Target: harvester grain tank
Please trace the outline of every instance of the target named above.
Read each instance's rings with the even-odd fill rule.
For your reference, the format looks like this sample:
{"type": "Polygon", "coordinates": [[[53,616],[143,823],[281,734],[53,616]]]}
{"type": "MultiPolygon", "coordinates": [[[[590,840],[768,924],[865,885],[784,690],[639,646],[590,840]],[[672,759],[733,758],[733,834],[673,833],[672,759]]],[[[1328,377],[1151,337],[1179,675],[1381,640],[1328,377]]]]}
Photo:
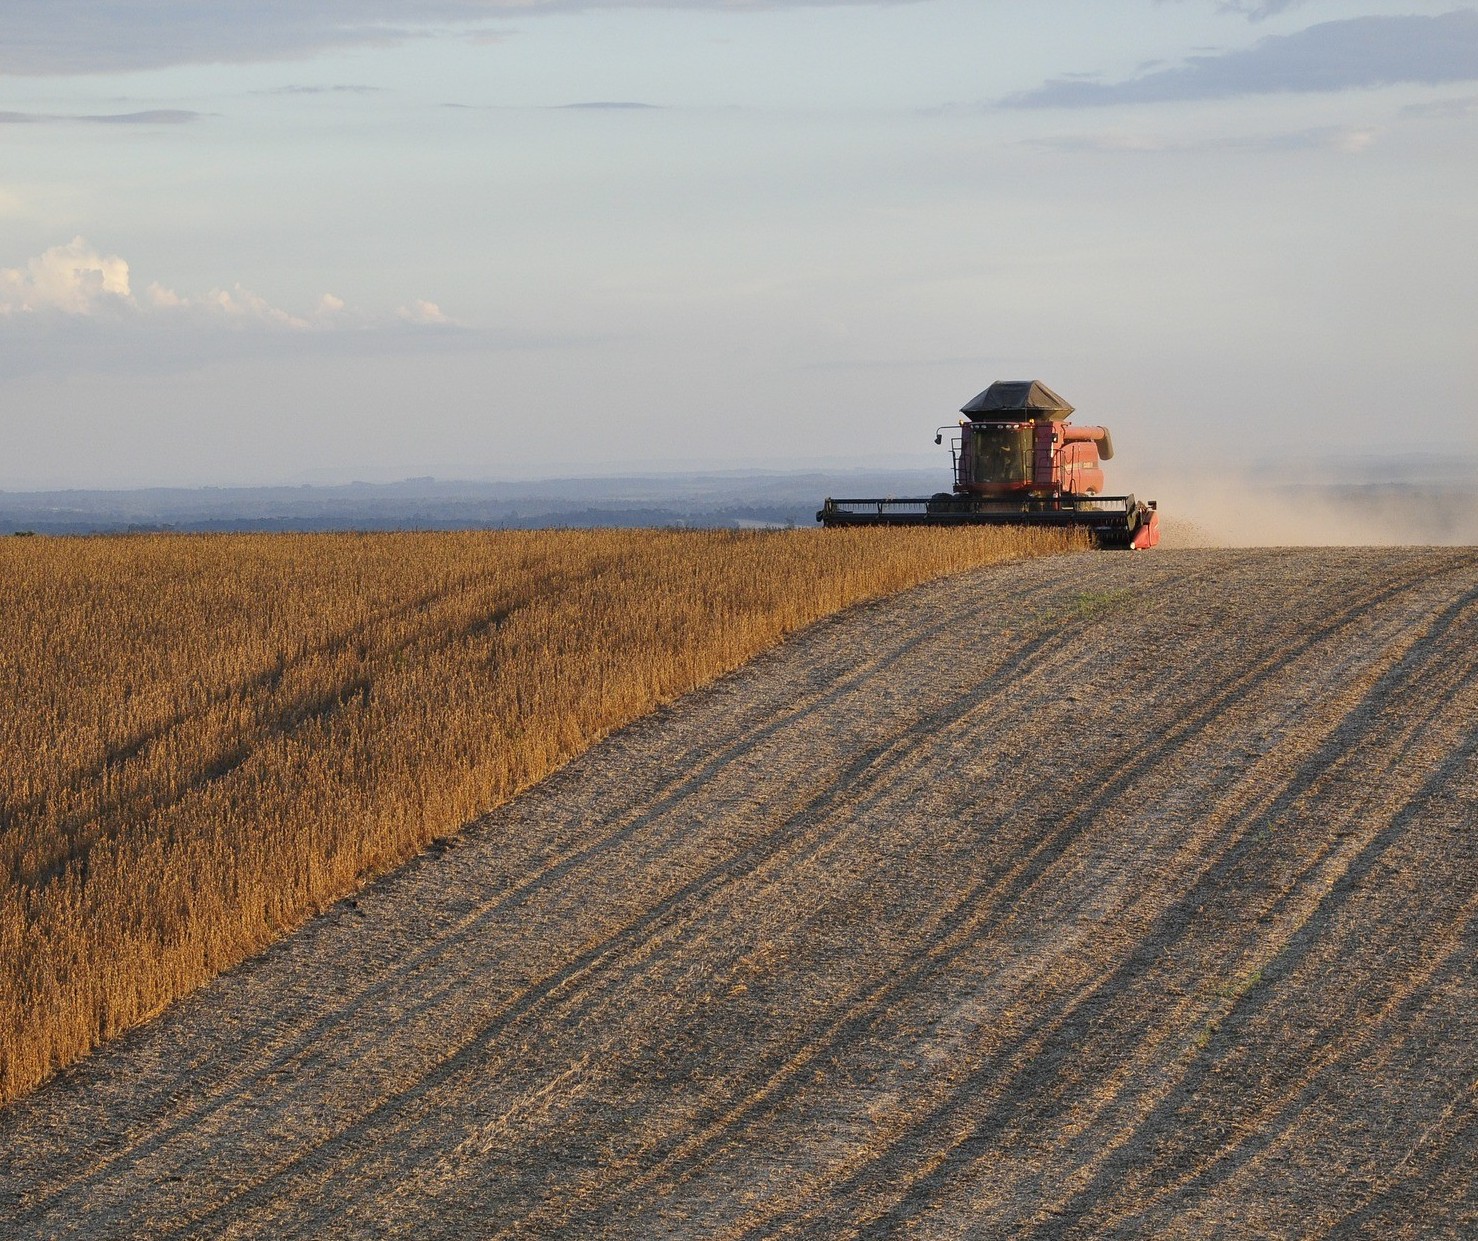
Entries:
{"type": "Polygon", "coordinates": [[[956,427],[941,428],[934,441],[942,444],[945,431],[950,431],[955,478],[953,490],[924,498],[826,499],[817,519],[827,527],[865,525],[1041,525],[1085,529],[1099,547],[1145,549],[1159,543],[1159,518],[1156,501],[1139,501],[1132,495],[1106,496],[1102,462],[1113,458],[1112,441],[1107,427],[1070,425],[1073,407],[1040,381],[998,381],[960,408],[965,417],[956,427]]]}

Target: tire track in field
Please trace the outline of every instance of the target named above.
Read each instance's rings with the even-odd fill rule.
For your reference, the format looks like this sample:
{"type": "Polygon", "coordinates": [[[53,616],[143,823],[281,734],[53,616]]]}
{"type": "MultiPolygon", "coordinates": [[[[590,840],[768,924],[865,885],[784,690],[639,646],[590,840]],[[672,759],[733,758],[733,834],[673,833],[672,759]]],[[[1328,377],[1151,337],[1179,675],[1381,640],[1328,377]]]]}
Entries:
{"type": "MultiPolygon", "coordinates": [[[[1347,823],[1302,857],[1297,881],[1268,906],[1264,915],[1290,922],[1290,934],[1275,946],[1259,948],[1259,974],[1267,968],[1291,975],[1335,919],[1352,889],[1365,884],[1406,837],[1411,822],[1430,808],[1478,753],[1478,735],[1462,733],[1462,720],[1478,716],[1478,656],[1452,623],[1466,612],[1471,623],[1478,589],[1465,594],[1414,638],[1409,650],[1358,700],[1301,775],[1273,800],[1263,816],[1270,824],[1285,824],[1326,785],[1351,779],[1345,771],[1363,763],[1365,781],[1391,786],[1385,812],[1364,800],[1345,815],[1347,823]],[[1416,787],[1402,774],[1445,717],[1445,756],[1416,787]],[[1439,694],[1428,693],[1433,665],[1457,670],[1439,694]],[[1301,913],[1293,908],[1306,878],[1318,893],[1318,902],[1301,913]],[[1390,722],[1376,717],[1380,703],[1417,703],[1390,722]],[[1369,755],[1383,755],[1379,770],[1369,771],[1369,755]],[[1425,660],[1412,658],[1427,646],[1425,660]]],[[[1271,990],[1261,988],[1235,997],[1228,1016],[1254,1014],[1271,1002],[1271,990]]],[[[1438,888],[1437,899],[1472,894],[1478,875],[1470,873],[1438,888]]],[[[1459,934],[1472,918],[1472,900],[1464,908],[1443,917],[1444,935],[1459,934]]],[[[1417,973],[1394,980],[1395,994],[1416,989],[1417,973]]],[[[1335,1016],[1323,1020],[1330,1037],[1348,1020],[1335,1016]]],[[[1368,947],[1379,942],[1385,932],[1372,927],[1363,933],[1368,947]]],[[[1119,1177],[1128,1176],[1135,1158],[1120,1159],[1119,1177]]],[[[1222,886],[1235,880],[1229,872],[1211,877],[1222,886]]],[[[1235,861],[1240,870],[1253,862],[1246,852],[1235,861]]],[[[1100,1193],[1108,1190],[1106,1172],[1097,1182],[1100,1193]]],[[[1202,1171],[1195,1180],[1205,1183],[1210,1173],[1202,1171]]],[[[1385,937],[1397,944],[1401,936],[1393,932],[1385,937]]],[[[1215,1163],[1235,1154],[1229,1147],[1215,1163]]]]}
{"type": "MultiPolygon", "coordinates": [[[[1187,916],[1185,916],[1185,910],[1180,910],[1172,909],[1171,912],[1172,916],[1175,916],[1175,922],[1179,924],[1173,927],[1175,928],[1161,928],[1146,937],[1148,941],[1162,941],[1166,939],[1165,929],[1171,929],[1173,936],[1175,932],[1182,932],[1188,924],[1187,916]]],[[[1111,993],[1121,980],[1114,980],[1112,978],[1099,987],[1095,987],[1091,994],[1086,999],[1090,1000],[1095,999],[1103,993],[1111,993]]],[[[1291,802],[1298,796],[1302,794],[1302,790],[1295,786],[1299,783],[1300,782],[1295,782],[1292,792],[1288,793],[1284,798],[1280,798],[1280,801],[1291,802]]],[[[1061,1225],[1061,1221],[1054,1217],[1054,1218],[1046,1231],[1051,1232],[1055,1232],[1061,1225]]],[[[1324,762],[1317,759],[1315,759],[1314,766],[1314,770],[1323,770],[1324,762]]],[[[970,1090],[966,1089],[961,1092],[963,1096],[970,1096],[970,1090]]],[[[1337,753],[1341,747],[1337,742],[1333,748],[1337,753]]],[[[971,1135],[961,1141],[971,1141],[975,1135],[971,1135]]],[[[1026,1089],[1039,1089],[1034,1084],[1026,1089]]],[[[1274,909],[1269,911],[1272,913],[1277,913],[1277,907],[1274,907],[1274,909]]],[[[1238,858],[1234,857],[1230,859],[1235,864],[1238,858]]],[[[1225,879],[1225,876],[1216,876],[1216,878],[1225,879]]],[[[1274,804],[1274,810],[1277,810],[1277,804],[1274,804]]],[[[1100,1186],[1100,1190],[1104,1188],[1104,1186],[1100,1186]]],[[[927,1198],[927,1194],[921,1196],[927,1198]]],[[[1243,842],[1239,842],[1239,848],[1241,843],[1243,842]]],[[[1030,1068],[1028,1064],[1026,1068],[1030,1068]]],[[[1025,1101],[1017,1101],[1021,1103],[1025,1101]]],[[[1140,964],[1142,967],[1142,962],[1140,964]]]]}
{"type": "MultiPolygon", "coordinates": [[[[814,628],[715,688],[614,738],[466,835],[464,846],[415,864],[328,918],[0,1118],[0,1228],[20,1236],[392,1235],[673,1236],[1134,1232],[1208,1235],[1241,1210],[1252,1228],[1379,1227],[1396,1200],[1427,1221],[1460,1220],[1470,1188],[1454,1169],[1474,1157],[1472,1075],[1451,1077],[1465,999],[1478,1001],[1462,960],[1476,932],[1461,878],[1404,913],[1385,890],[1464,876],[1466,837],[1442,835],[1433,806],[1478,804],[1478,764],[1459,725],[1474,696],[1472,646],[1478,557],[1465,553],[1284,552],[1070,557],[937,584],[814,628]],[[1342,1197],[1328,1153],[1371,1107],[1330,1114],[1331,1097],[1386,1099],[1380,1074],[1406,1086],[1401,1115],[1422,1118],[1377,1187],[1342,1197]],[[1224,996],[1196,988],[1197,970],[1248,971],[1284,948],[1262,984],[1224,996]],[[1381,994],[1367,1004],[1349,987],[1319,998],[1342,951],[1381,994]],[[1294,1055],[1352,1021],[1356,1028],[1317,1060],[1268,1068],[1279,1047],[1294,1055]],[[67,1132],[99,1135],[68,1150],[67,1132]]],[[[1369,1152],[1398,1149],[1372,1128],[1369,1152]]]]}
{"type": "MultiPolygon", "coordinates": [[[[1359,916],[1362,892],[1391,880],[1406,867],[1401,855],[1415,822],[1438,811],[1455,770],[1465,765],[1478,770],[1478,737],[1470,732],[1355,856],[1273,964],[1273,980],[1311,973],[1318,948],[1346,962],[1374,956],[1374,966],[1362,972],[1361,990],[1336,998],[1335,1006],[1304,1032],[1302,1053],[1312,1067],[1300,1073],[1285,1073],[1276,1093],[1244,1105],[1239,1136],[1179,1179],[1161,1177],[1148,1204],[1186,1190],[1219,1194],[1230,1182],[1264,1174],[1270,1155],[1298,1153],[1310,1108],[1332,1066],[1369,1077],[1404,1054],[1407,1038],[1414,1037],[1412,1017],[1430,998],[1472,983],[1472,964],[1478,944],[1478,870],[1470,853],[1467,866],[1447,864],[1420,911],[1408,911],[1406,923],[1392,927],[1371,925],[1359,916]],[[1402,949],[1420,927],[1423,952],[1411,960],[1402,959],[1402,949]]],[[[1287,1022],[1287,998],[1270,989],[1256,993],[1238,1016],[1242,1032],[1287,1022]]],[[[1466,1013],[1465,1048],[1478,1045],[1478,1014],[1466,1013]]],[[[1219,1033],[1208,1051],[1223,1058],[1233,1045],[1219,1033]]],[[[1403,1163],[1417,1150],[1403,1138],[1398,1144],[1403,1163]]],[[[1468,719],[1478,717],[1478,695],[1469,694],[1468,719]]]]}
{"type": "MultiPolygon", "coordinates": [[[[1051,1221],[1015,1234],[1025,1237],[1061,1236],[1092,1214],[1098,1231],[1106,1202],[1132,1196],[1123,1188],[1155,1153],[1152,1147],[1173,1129],[1185,1095],[1206,1084],[1219,1069],[1214,1060],[1198,1058],[1186,1065],[1184,1077],[1171,1082],[1155,1081],[1144,1088],[1146,1109],[1133,1115],[1125,1130],[1107,1136],[1106,1146],[1086,1165],[1087,1171],[1099,1167],[1090,1183],[1059,1201],[1050,1200],[1042,1207],[1051,1214],[1051,1221]]],[[[1168,1183],[1159,1182],[1144,1191],[1144,1200],[1135,1203],[1130,1219],[1137,1219],[1158,1198],[1213,1183],[1221,1166],[1249,1159],[1252,1151],[1273,1146],[1300,1120],[1307,1090],[1331,1064],[1361,1052],[1375,1035],[1373,1031],[1356,1039],[1347,1035],[1318,1055],[1301,1076],[1286,1084],[1294,1093],[1293,1101],[1269,1104],[1257,1114],[1238,1118],[1239,1135],[1218,1151],[1211,1164],[1168,1183]],[[1242,1136],[1255,1126],[1255,1137],[1242,1136]]],[[[1289,940],[1245,945],[1244,953],[1288,970],[1318,930],[1348,873],[1372,869],[1385,844],[1377,839],[1356,858],[1351,868],[1300,922],[1289,940]]],[[[1430,974],[1454,964],[1452,951],[1423,974],[1400,979],[1376,1019],[1384,1019],[1407,999],[1430,986],[1430,974]]],[[[1246,1021],[1249,1009],[1256,1009],[1267,992],[1257,992],[1248,1000],[1241,995],[1212,1019],[1217,1027],[1235,1018],[1246,1021]]],[[[905,1221],[919,1212],[894,1211],[880,1221],[890,1233],[899,1219],[905,1221]]],[[[1099,1110],[1134,1105],[1117,1094],[1099,1110]]],[[[1077,1178],[1084,1168],[1063,1168],[1064,1179],[1077,1178]]],[[[1178,1023],[1166,1023],[1165,1037],[1173,1039],[1178,1023]]],[[[910,1188],[910,1197],[919,1197],[925,1185],[910,1188]]],[[[1218,1053],[1215,1039],[1206,1054],[1212,1058],[1218,1053]]],[[[1471,902],[1464,919],[1472,916],[1471,902]]],[[[1098,989],[1113,992],[1113,985],[1098,989]]]]}
{"type": "MultiPolygon", "coordinates": [[[[1028,1102],[1027,1095],[1040,1090],[1040,1084],[1030,1078],[1033,1058],[1048,1053],[1053,1038],[1077,1010],[1116,992],[1146,964],[1130,958],[1119,971],[1094,983],[1089,990],[1073,997],[1070,1008],[1037,1021],[1031,1040],[1019,1034],[1015,1070],[1023,1094],[1015,1102],[1024,1107],[1028,1102]]],[[[900,1166],[860,1170],[832,1190],[832,1197],[842,1201],[862,1195],[867,1176],[894,1185],[906,1185],[901,1197],[906,1198],[916,1185],[926,1203],[931,1189],[937,1189],[942,1178],[959,1169],[941,1168],[949,1151],[930,1157],[937,1161],[929,1176],[911,1184],[900,1166]]],[[[922,1129],[960,1129],[953,1149],[985,1145],[980,1135],[960,1118],[982,1094],[980,1078],[967,1080],[955,1093],[950,1105],[923,1116],[922,1129]]],[[[1170,907],[1144,940],[1162,943],[1184,932],[1191,919],[1184,902],[1170,907]]],[[[1225,868],[1236,864],[1243,849],[1246,827],[1232,838],[1227,850],[1195,887],[1225,880],[1225,868]]],[[[1258,818],[1272,818],[1307,791],[1300,786],[1307,782],[1296,779],[1258,818]]],[[[899,1219],[911,1218],[908,1211],[896,1211],[869,1221],[869,1231],[880,1233],[899,1219]]],[[[917,1129],[894,1145],[918,1144],[923,1138],[917,1129]]],[[[1453,615],[1469,606],[1473,597],[1472,592],[1449,610],[1453,615]]],[[[1311,764],[1313,770],[1322,771],[1327,763],[1316,753],[1311,764]]],[[[1337,754],[1347,743],[1336,738],[1326,749],[1337,754]]],[[[1000,1066],[987,1064],[980,1074],[999,1074],[1000,1066]]],[[[1318,637],[1331,638],[1339,627],[1333,624],[1318,637]]],[[[1063,1223],[1054,1216],[1047,1232],[1055,1232],[1063,1223]]],[[[1391,685],[1378,685],[1372,693],[1391,692],[1391,685]]],[[[779,1224],[792,1227],[799,1219],[783,1219],[779,1224]]],[[[761,1228],[748,1235],[767,1235],[769,1228],[761,1228]]],[[[1283,899],[1290,901],[1297,892],[1291,890],[1283,899]]],[[[916,1150],[910,1150],[909,1158],[921,1158],[916,1150]]],[[[1360,715],[1358,703],[1351,714],[1360,715]]],[[[1278,913],[1276,905],[1269,912],[1278,913]]]]}
{"type": "Polygon", "coordinates": [[[853,1187],[854,1189],[854,1186],[853,1187]]]}
{"type": "Polygon", "coordinates": [[[1456,1230],[1466,1225],[1469,1233],[1478,1217],[1478,1179],[1472,1176],[1470,1167],[1464,1168],[1462,1155],[1452,1156],[1453,1151],[1471,1151],[1478,1143],[1478,1077],[1461,1096],[1445,1109],[1434,1124],[1425,1131],[1404,1162],[1396,1170],[1401,1179],[1401,1194],[1389,1193],[1382,1199],[1374,1200],[1327,1222],[1315,1236],[1326,1237],[1365,1235],[1383,1237],[1411,1235],[1411,1220],[1420,1214],[1421,1204],[1410,1201],[1414,1196],[1436,1187],[1430,1171],[1426,1186],[1412,1184],[1422,1169],[1441,1166],[1436,1162],[1446,1156],[1445,1171],[1455,1208],[1452,1235],[1462,1235],[1456,1230]]]}
{"type": "MultiPolygon", "coordinates": [[[[1025,859],[1025,879],[1009,897],[1013,907],[1050,866],[1051,861],[1038,856],[1052,849],[1056,858],[1066,849],[1075,830],[1092,821],[1148,771],[1173,757],[1176,747],[1185,745],[1214,719],[1228,703],[1236,700],[1287,664],[1357,622],[1373,608],[1399,592],[1389,588],[1350,603],[1344,614],[1331,620],[1322,629],[1309,634],[1301,648],[1283,648],[1212,693],[1197,700],[1193,708],[1182,704],[1180,725],[1162,736],[1161,747],[1135,765],[1125,768],[1114,762],[1118,778],[1106,785],[1094,787],[1092,798],[1075,819],[1066,820],[1057,833],[1044,836],[1025,859]]],[[[1010,907],[992,914],[995,926],[1010,914],[1010,907]]],[[[982,890],[971,894],[972,901],[979,902],[987,895],[982,890]]],[[[993,899],[987,907],[995,911],[1001,902],[993,899]]]]}
{"type": "MultiPolygon", "coordinates": [[[[955,915],[981,906],[989,913],[972,919],[967,937],[958,941],[950,953],[941,955],[939,943],[930,941],[902,971],[896,968],[890,979],[864,1000],[852,1006],[825,1041],[806,1047],[807,1055],[786,1062],[785,1077],[793,1077],[834,1044],[855,1036],[868,1023],[869,1011],[918,984],[918,970],[926,963],[931,970],[947,969],[952,959],[983,935],[995,930],[1052,863],[1043,855],[1055,848],[1058,855],[1070,845],[1077,828],[1165,758],[1218,714],[1227,702],[1241,695],[1251,683],[1265,677],[1301,652],[1292,652],[1248,673],[1243,679],[1197,701],[1174,732],[1164,737],[1164,748],[1137,765],[1126,767],[1112,759],[1103,774],[1114,773],[1112,784],[1101,784],[1094,776],[1095,798],[1077,819],[1066,822],[1059,836],[1044,838],[1028,857],[1022,874],[1007,877],[1018,880],[1018,890],[1002,892],[999,882],[969,892],[943,921],[956,934],[955,915]]],[[[758,1096],[750,1099],[705,1137],[709,1143],[721,1137],[724,1129],[768,1101],[781,1084],[777,1076],[758,1096]]],[[[1375,598],[1352,605],[1348,614],[1309,639],[1308,648],[1328,639],[1355,616],[1391,594],[1387,591],[1375,598]]],[[[689,1163],[701,1160],[701,1147],[684,1154],[689,1163]]],[[[652,1179],[651,1170],[642,1179],[652,1179]]]]}
{"type": "MultiPolygon", "coordinates": [[[[1478,757],[1478,733],[1457,737],[1447,757],[1375,832],[1366,832],[1367,843],[1330,878],[1320,876],[1323,894],[1317,906],[1296,924],[1291,935],[1271,953],[1264,950],[1258,972],[1292,973],[1347,900],[1350,890],[1367,881],[1399,843],[1411,820],[1449,788],[1457,771],[1478,757]]],[[[1158,1185],[1150,1200],[1185,1188],[1211,1186],[1250,1161],[1253,1151],[1267,1149],[1286,1136],[1299,1119],[1299,1106],[1275,1099],[1249,1120],[1256,1126],[1256,1135],[1232,1142],[1208,1165],[1181,1179],[1158,1185]]],[[[1366,1027],[1387,1019],[1396,1006],[1430,985],[1437,968],[1452,969],[1461,952],[1463,934],[1471,938],[1477,907],[1478,872],[1465,876],[1468,899],[1442,919],[1443,935],[1433,937],[1443,955],[1390,982],[1389,998],[1377,1013],[1364,1019],[1366,1027]]],[[[1178,1101],[1167,1097],[1135,1127],[1135,1143],[1120,1155],[1117,1151],[1091,1184],[1080,1192],[1062,1214],[1075,1218],[1099,1207],[1113,1186],[1133,1180],[1133,1170],[1147,1155],[1143,1134],[1170,1126],[1178,1101]]],[[[1420,716],[1401,725],[1399,739],[1346,737],[1342,747],[1333,742],[1325,749],[1340,756],[1381,746],[1390,754],[1387,771],[1399,771],[1416,738],[1451,710],[1451,700],[1439,700],[1420,716]]],[[[1341,1040],[1338,1031],[1353,1027],[1354,1013],[1325,1018],[1322,1028],[1331,1045],[1318,1058],[1326,1064],[1367,1051],[1374,1032],[1341,1040]]],[[[1478,718],[1478,661],[1471,650],[1452,650],[1453,658],[1466,657],[1466,673],[1450,691],[1454,699],[1463,694],[1472,705],[1470,718],[1478,718]]],[[[1244,1022],[1272,1003],[1272,991],[1264,988],[1236,998],[1233,1008],[1244,1022]]],[[[1401,700],[1416,688],[1409,675],[1393,679],[1365,699],[1401,700]]],[[[1323,870],[1336,855],[1350,853],[1334,839],[1310,859],[1305,874],[1323,870]]],[[[1302,1096],[1319,1075],[1321,1064],[1287,1086],[1302,1096]]],[[[1292,891],[1271,909],[1276,917],[1292,899],[1292,891]]],[[[1290,809],[1295,798],[1288,795],[1275,810],[1290,809]]],[[[1462,897],[1463,886],[1437,894],[1462,897]]],[[[1459,603],[1463,609],[1471,608],[1477,592],[1459,603]]],[[[1204,1075],[1208,1064],[1198,1061],[1194,1069],[1204,1075]]]]}
{"type": "MultiPolygon", "coordinates": [[[[1397,809],[1390,823],[1377,832],[1366,832],[1369,844],[1351,858],[1349,845],[1334,837],[1306,859],[1294,885],[1265,907],[1263,917],[1276,922],[1294,918],[1292,933],[1279,945],[1260,938],[1248,942],[1244,950],[1249,972],[1261,974],[1274,967],[1286,970],[1324,920],[1341,890],[1369,872],[1396,837],[1412,805],[1424,802],[1449,783],[1454,770],[1473,757],[1471,737],[1397,809]],[[1301,915],[1290,907],[1308,898],[1302,887],[1308,879],[1322,895],[1317,905],[1301,915]],[[1342,854],[1345,860],[1332,880],[1327,870],[1342,854]]],[[[1306,762],[1296,778],[1259,812],[1258,822],[1275,824],[1286,817],[1351,754],[1373,751],[1386,753],[1385,772],[1398,772],[1414,738],[1424,734],[1451,705],[1427,695],[1423,711],[1400,722],[1396,736],[1361,735],[1362,722],[1373,704],[1414,697],[1409,652],[1349,709],[1327,742],[1306,762]]],[[[1106,1168],[1054,1218],[1052,1229],[1062,1228],[1085,1202],[1100,1205],[1113,1187],[1133,1178],[1134,1170],[1147,1156],[1141,1132],[1162,1130],[1173,1115],[1173,1101],[1160,1089],[1153,1116],[1137,1118],[1123,1136],[1131,1145],[1121,1153],[1116,1144],[1097,1154],[1093,1162],[1106,1168]]],[[[1226,886],[1249,861],[1248,841],[1242,832],[1235,849],[1208,871],[1200,886],[1226,886]]],[[[1163,940],[1185,934],[1191,919],[1184,905],[1172,908],[1149,938],[1163,940]]],[[[1459,599],[1412,643],[1416,648],[1426,641],[1431,628],[1448,629],[1453,619],[1473,606],[1478,590],[1459,599]]],[[[1269,993],[1263,989],[1235,997],[1228,1013],[1257,1007],[1269,993]]],[[[1471,691],[1478,676],[1478,664],[1468,655],[1466,673],[1453,691],[1471,691]]],[[[1221,1153],[1220,1159],[1229,1159],[1238,1148],[1234,1145],[1221,1153]]],[[[1192,1069],[1204,1073],[1204,1062],[1197,1062],[1192,1069]]],[[[1121,1106],[1123,1096],[1115,1096],[1111,1104],[1121,1106]]],[[[1201,1172],[1194,1180],[1204,1183],[1207,1174],[1201,1172]]],[[[1259,1124],[1270,1123],[1270,1117],[1258,1117],[1259,1124]]]]}

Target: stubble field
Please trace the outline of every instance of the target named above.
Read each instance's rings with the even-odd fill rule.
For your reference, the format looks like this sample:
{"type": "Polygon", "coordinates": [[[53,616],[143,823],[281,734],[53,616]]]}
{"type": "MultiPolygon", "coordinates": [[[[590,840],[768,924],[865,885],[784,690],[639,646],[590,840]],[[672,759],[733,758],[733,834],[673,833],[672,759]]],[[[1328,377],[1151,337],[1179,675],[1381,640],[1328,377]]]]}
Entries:
{"type": "Polygon", "coordinates": [[[613,735],[550,778],[0,1115],[0,1217],[15,1236],[815,1237],[1470,1236],[1478,1225],[1478,842],[1478,552],[1419,550],[1264,551],[1060,556],[962,575],[821,622],[716,684],[613,735]]]}

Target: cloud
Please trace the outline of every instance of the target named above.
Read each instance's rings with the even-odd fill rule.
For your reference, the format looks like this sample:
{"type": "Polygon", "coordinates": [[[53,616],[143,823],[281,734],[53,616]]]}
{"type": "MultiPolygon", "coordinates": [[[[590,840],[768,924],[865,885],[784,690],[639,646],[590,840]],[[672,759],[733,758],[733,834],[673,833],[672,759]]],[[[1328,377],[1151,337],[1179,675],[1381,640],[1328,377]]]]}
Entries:
{"type": "Polygon", "coordinates": [[[11,380],[40,375],[166,375],[197,370],[217,363],[304,358],[384,356],[397,353],[449,353],[490,348],[563,347],[566,342],[470,329],[458,324],[433,301],[415,300],[391,314],[358,312],[333,293],[324,293],[311,308],[298,312],[279,307],[240,283],[188,296],[153,280],[140,290],[127,260],[101,251],[79,236],[13,268],[0,268],[0,373],[11,380]]]}
{"type": "Polygon", "coordinates": [[[1272,93],[1337,91],[1405,83],[1433,85],[1478,80],[1478,10],[1457,10],[1437,16],[1371,16],[1321,23],[1294,34],[1262,38],[1250,48],[1193,56],[1180,66],[1154,71],[1116,84],[1062,79],[1001,101],[1006,106],[1026,108],[1069,107],[1211,99],[1272,93]]]}
{"type": "Polygon", "coordinates": [[[1165,138],[1147,134],[1117,131],[1082,135],[1070,135],[1032,139],[1022,144],[1040,149],[1073,153],[1085,152],[1111,154],[1146,154],[1231,151],[1271,152],[1297,150],[1330,150],[1353,155],[1365,151],[1379,139],[1382,132],[1378,129],[1340,126],[1312,128],[1278,134],[1210,137],[1186,141],[1165,138]]]}
{"type": "MultiPolygon", "coordinates": [[[[388,321],[349,310],[342,298],[325,292],[310,312],[298,314],[281,308],[239,283],[198,295],[185,296],[155,281],[148,284],[140,298],[132,289],[130,264],[118,255],[105,255],[80,236],[66,244],[53,247],[16,268],[0,268],[0,334],[23,321],[85,320],[104,323],[191,325],[204,329],[263,329],[276,332],[309,333],[386,327],[388,321]]],[[[395,320],[428,328],[457,326],[434,302],[419,300],[399,309],[395,320]]]]}
{"type": "Polygon", "coordinates": [[[203,115],[194,111],[167,109],[156,109],[120,114],[53,114],[14,112],[0,112],[0,124],[59,123],[138,124],[179,124],[193,122],[203,115]]]}
{"type": "Polygon", "coordinates": [[[314,0],[310,3],[267,3],[252,0],[128,0],[6,0],[5,37],[0,43],[0,74],[71,74],[146,69],[182,64],[258,62],[300,58],[331,49],[391,44],[422,36],[437,27],[477,25],[469,34],[479,41],[491,32],[482,27],[490,20],[622,8],[709,9],[724,12],[771,8],[806,8],[918,3],[922,0],[314,0]]]}
{"type": "Polygon", "coordinates": [[[436,303],[420,299],[412,301],[409,305],[400,307],[396,313],[403,322],[425,326],[449,326],[454,323],[440,308],[436,303]]]}
{"type": "Polygon", "coordinates": [[[136,307],[130,291],[128,263],[117,256],[102,256],[80,236],[67,245],[54,247],[29,260],[23,268],[0,269],[0,315],[58,312],[69,315],[95,316],[118,313],[136,307]]]}
{"type": "Polygon", "coordinates": [[[590,101],[588,102],[576,102],[551,106],[557,110],[661,110],[663,105],[632,101],[590,101]]]}
{"type": "Polygon", "coordinates": [[[273,306],[263,298],[237,283],[231,291],[214,290],[198,301],[180,298],[170,290],[160,290],[170,299],[167,304],[170,309],[198,307],[210,314],[219,314],[225,321],[233,323],[258,323],[280,328],[307,329],[314,326],[310,320],[273,306]]]}

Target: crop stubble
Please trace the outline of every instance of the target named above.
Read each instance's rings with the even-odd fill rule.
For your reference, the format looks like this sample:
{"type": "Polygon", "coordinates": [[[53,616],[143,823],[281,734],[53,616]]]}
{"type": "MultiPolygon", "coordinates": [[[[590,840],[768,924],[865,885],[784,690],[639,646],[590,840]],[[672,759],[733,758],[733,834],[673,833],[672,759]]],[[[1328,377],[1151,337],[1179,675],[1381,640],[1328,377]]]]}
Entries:
{"type": "Polygon", "coordinates": [[[1470,552],[1272,551],[1071,557],[988,570],[825,621],[739,673],[612,738],[437,853],[392,876],[1,1117],[18,1233],[214,1235],[641,1236],[1275,1235],[1461,1236],[1475,1225],[1478,867],[1470,824],[1478,814],[1478,557],[1470,552]]]}

